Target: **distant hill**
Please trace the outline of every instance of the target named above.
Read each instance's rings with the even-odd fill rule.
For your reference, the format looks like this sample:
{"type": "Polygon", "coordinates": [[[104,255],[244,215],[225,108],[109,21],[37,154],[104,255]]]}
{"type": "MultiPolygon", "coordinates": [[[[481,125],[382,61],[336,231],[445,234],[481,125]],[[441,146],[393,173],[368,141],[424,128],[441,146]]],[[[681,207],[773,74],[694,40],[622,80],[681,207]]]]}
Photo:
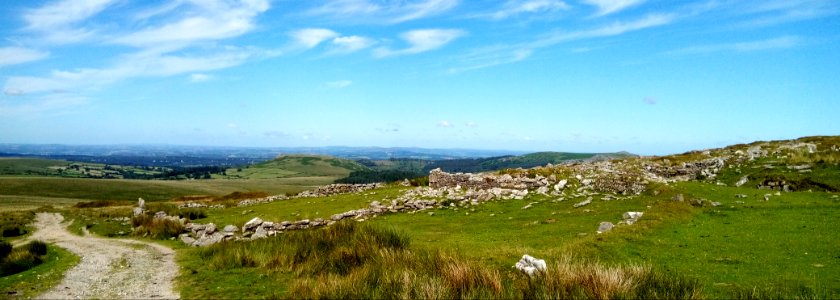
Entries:
{"type": "Polygon", "coordinates": [[[551,164],[560,164],[569,162],[596,159],[611,159],[631,157],[636,155],[625,152],[613,153],[578,153],[556,152],[538,152],[517,156],[506,156],[486,158],[463,159],[443,160],[431,162],[424,167],[425,172],[436,168],[440,168],[445,171],[450,172],[481,172],[515,168],[529,168],[551,164]]]}
{"type": "Polygon", "coordinates": [[[346,159],[324,156],[302,155],[286,155],[275,159],[259,163],[238,168],[234,168],[228,169],[226,173],[229,178],[258,179],[282,178],[293,177],[345,177],[354,171],[360,171],[369,169],[355,161],[346,159]]]}

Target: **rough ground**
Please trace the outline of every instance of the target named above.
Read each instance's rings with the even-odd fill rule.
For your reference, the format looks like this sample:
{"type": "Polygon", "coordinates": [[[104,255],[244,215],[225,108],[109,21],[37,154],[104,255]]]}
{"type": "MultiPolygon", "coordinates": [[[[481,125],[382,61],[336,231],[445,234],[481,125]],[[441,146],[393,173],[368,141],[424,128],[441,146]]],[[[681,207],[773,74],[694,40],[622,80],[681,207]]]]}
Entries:
{"type": "Polygon", "coordinates": [[[63,281],[55,287],[37,298],[46,299],[112,299],[116,298],[131,299],[173,299],[180,297],[173,289],[173,280],[177,274],[178,268],[174,261],[174,251],[164,246],[125,239],[107,239],[90,236],[77,236],[68,232],[62,224],[63,217],[56,213],[39,213],[36,218],[36,231],[30,238],[56,244],[82,257],[80,263],[66,273],[63,281]]]}

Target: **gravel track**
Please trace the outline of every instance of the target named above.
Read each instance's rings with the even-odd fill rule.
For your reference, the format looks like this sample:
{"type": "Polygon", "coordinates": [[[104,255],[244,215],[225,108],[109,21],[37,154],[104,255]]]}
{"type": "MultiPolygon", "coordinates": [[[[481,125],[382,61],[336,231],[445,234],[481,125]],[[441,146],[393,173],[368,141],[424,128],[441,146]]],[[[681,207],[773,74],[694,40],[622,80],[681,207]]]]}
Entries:
{"type": "Polygon", "coordinates": [[[109,239],[90,236],[79,236],[72,234],[61,224],[64,217],[56,213],[39,213],[36,217],[36,230],[30,238],[32,240],[41,240],[66,249],[81,257],[80,263],[66,273],[63,281],[50,290],[35,298],[42,299],[113,299],[117,298],[128,299],[176,299],[180,296],[173,289],[173,279],[177,276],[178,268],[174,261],[175,254],[172,249],[156,244],[124,239],[109,239]]]}

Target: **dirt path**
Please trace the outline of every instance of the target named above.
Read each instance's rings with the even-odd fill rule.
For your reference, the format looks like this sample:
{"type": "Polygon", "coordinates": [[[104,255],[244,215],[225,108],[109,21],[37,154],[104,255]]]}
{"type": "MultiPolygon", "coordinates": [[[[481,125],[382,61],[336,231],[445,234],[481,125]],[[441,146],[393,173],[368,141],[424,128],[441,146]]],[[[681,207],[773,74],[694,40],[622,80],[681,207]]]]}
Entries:
{"type": "Polygon", "coordinates": [[[66,273],[63,281],[51,290],[37,297],[41,299],[112,299],[116,298],[131,299],[170,299],[179,298],[178,293],[173,290],[172,282],[179,271],[174,261],[174,251],[164,246],[125,239],[108,239],[90,236],[81,237],[68,232],[62,224],[63,217],[56,213],[39,213],[36,217],[36,231],[30,238],[56,244],[82,257],[80,263],[66,273]]]}

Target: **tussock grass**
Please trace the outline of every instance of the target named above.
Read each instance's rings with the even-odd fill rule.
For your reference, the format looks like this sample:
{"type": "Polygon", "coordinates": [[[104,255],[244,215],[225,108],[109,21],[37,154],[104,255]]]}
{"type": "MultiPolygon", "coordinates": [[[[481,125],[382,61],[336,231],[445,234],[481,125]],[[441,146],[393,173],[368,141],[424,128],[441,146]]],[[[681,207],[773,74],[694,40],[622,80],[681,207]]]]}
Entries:
{"type": "Polygon", "coordinates": [[[0,212],[0,234],[4,237],[16,237],[24,235],[29,232],[28,224],[33,222],[35,214],[33,211],[19,211],[13,212],[0,212]]]}
{"type": "Polygon", "coordinates": [[[352,222],[343,222],[324,229],[290,232],[279,237],[246,242],[226,242],[196,251],[207,268],[214,272],[229,272],[239,269],[256,269],[293,274],[294,278],[289,286],[289,297],[296,298],[405,299],[485,299],[512,298],[543,299],[569,298],[588,299],[639,298],[668,299],[695,299],[701,296],[701,285],[695,280],[688,280],[678,276],[667,276],[646,266],[607,266],[597,263],[579,263],[567,258],[552,265],[546,272],[530,277],[511,269],[499,269],[448,252],[410,249],[408,237],[391,229],[352,222]]]}
{"type": "Polygon", "coordinates": [[[177,236],[184,231],[184,225],[177,221],[166,219],[155,218],[146,214],[132,217],[131,221],[135,229],[132,235],[137,236],[149,237],[155,239],[168,239],[177,236]]]}
{"type": "Polygon", "coordinates": [[[17,248],[12,248],[11,245],[4,241],[0,241],[0,269],[0,276],[7,276],[28,270],[42,263],[45,255],[47,254],[47,245],[41,241],[34,241],[17,248]]]}

